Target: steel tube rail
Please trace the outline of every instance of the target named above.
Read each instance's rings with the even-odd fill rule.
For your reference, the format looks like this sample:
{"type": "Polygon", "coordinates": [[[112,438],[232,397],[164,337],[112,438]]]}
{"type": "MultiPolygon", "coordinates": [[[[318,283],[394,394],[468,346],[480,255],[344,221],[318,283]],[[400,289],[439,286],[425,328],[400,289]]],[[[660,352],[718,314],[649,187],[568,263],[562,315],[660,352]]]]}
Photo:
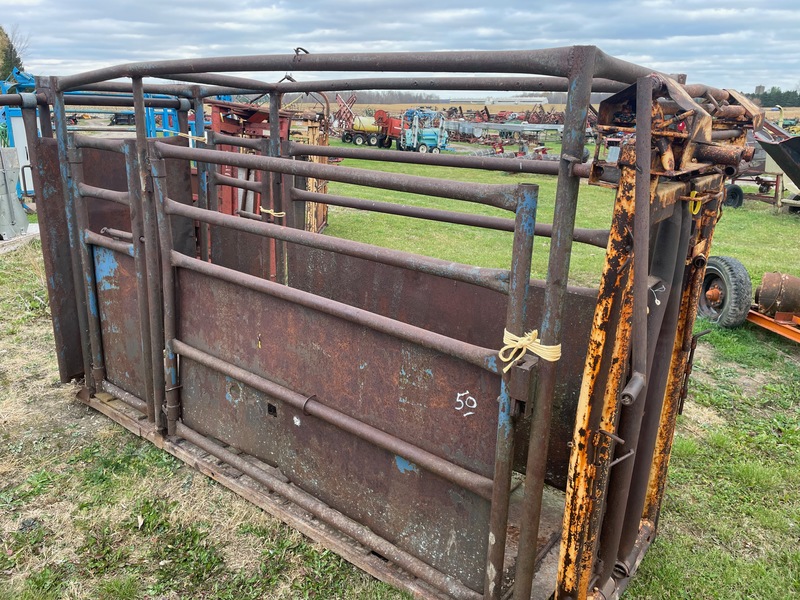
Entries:
{"type": "Polygon", "coordinates": [[[145,401],[117,386],[106,379],[104,379],[99,386],[102,390],[114,396],[136,410],[143,414],[147,414],[148,407],[145,401]]]}
{"type": "Polygon", "coordinates": [[[75,146],[81,148],[90,148],[123,154],[124,150],[125,141],[117,138],[107,138],[96,136],[89,136],[78,134],[73,135],[75,146]]]}
{"type": "Polygon", "coordinates": [[[87,244],[98,246],[118,252],[133,257],[134,253],[133,245],[132,244],[113,239],[96,233],[86,228],[83,232],[83,238],[87,244]]]}
{"type": "Polygon", "coordinates": [[[109,201],[126,206],[130,206],[130,194],[126,192],[110,190],[105,188],[101,188],[89,185],[82,182],[79,182],[77,186],[80,196],[97,198],[109,201]]]}
{"type": "Polygon", "coordinates": [[[491,497],[493,483],[491,479],[480,475],[348,415],[321,403],[313,396],[309,397],[226,361],[209,354],[176,338],[173,342],[173,347],[178,354],[225,375],[229,376],[255,389],[265,393],[309,415],[324,421],[390,452],[396,454],[433,473],[486,499],[491,497]]]}
{"type": "MultiPolygon", "coordinates": [[[[74,147],[72,141],[68,139],[68,144],[66,156],[72,179],[66,183],[65,187],[73,198],[74,222],[79,231],[78,244],[74,249],[78,251],[80,255],[81,273],[89,310],[88,320],[89,346],[91,353],[91,378],[93,382],[92,387],[96,390],[102,380],[106,378],[104,347],[102,341],[102,330],[99,307],[97,281],[94,252],[90,247],[89,236],[89,217],[88,208],[84,199],[77,188],[84,179],[82,151],[74,147]]],[[[107,240],[115,244],[119,243],[113,240],[107,240]]],[[[89,374],[86,374],[86,380],[89,381],[89,374]]]]}
{"type": "MultiPolygon", "coordinates": [[[[154,363],[151,351],[152,346],[150,316],[153,311],[150,307],[148,293],[148,274],[146,266],[143,204],[141,198],[142,191],[139,185],[139,170],[136,161],[136,148],[135,141],[125,141],[124,153],[127,185],[130,197],[129,211],[131,224],[131,232],[120,232],[112,229],[104,228],[111,235],[122,235],[127,236],[122,238],[132,242],[136,282],[136,296],[141,344],[142,366],[145,374],[144,381],[145,388],[146,414],[149,422],[157,425],[159,421],[161,405],[155,398],[160,398],[160,392],[154,388],[154,363]]],[[[161,370],[161,363],[157,362],[158,370],[161,370]]]]}
{"type": "MultiPolygon", "coordinates": [[[[194,97],[192,90],[183,85],[159,83],[144,83],[142,87],[144,94],[159,94],[170,95],[189,100],[194,97]]],[[[130,82],[108,81],[89,84],[80,87],[80,91],[120,93],[132,93],[133,87],[130,82]]],[[[238,86],[234,87],[204,86],[196,86],[200,96],[204,97],[222,95],[237,94],[243,91],[238,86]]]]}
{"type": "Polygon", "coordinates": [[[370,187],[448,198],[493,206],[511,211],[515,209],[515,195],[516,185],[501,185],[477,184],[400,174],[385,173],[345,167],[291,160],[286,158],[268,157],[234,153],[215,150],[195,149],[170,145],[159,141],[151,143],[159,157],[201,161],[212,163],[321,179],[370,187]]]}
{"type": "MultiPolygon", "coordinates": [[[[570,91],[567,100],[561,159],[562,167],[558,176],[555,209],[542,316],[541,340],[544,345],[559,345],[562,340],[562,325],[577,207],[580,180],[569,168],[583,153],[586,122],[591,93],[591,79],[602,53],[593,47],[575,48],[570,75],[570,91]]],[[[557,363],[541,360],[533,405],[526,469],[526,480],[522,504],[521,524],[514,593],[514,600],[529,600],[533,581],[544,483],[546,472],[551,420],[555,390],[557,363]]]]}
{"type": "Polygon", "coordinates": [[[218,173],[215,169],[214,171],[209,171],[210,176],[210,180],[216,184],[239,188],[261,194],[263,193],[263,182],[242,179],[218,173]]]}
{"type": "Polygon", "coordinates": [[[258,151],[261,151],[261,140],[256,138],[246,138],[233,136],[213,131],[208,131],[208,143],[217,145],[222,144],[237,147],[241,147],[258,151]]]}
{"type": "Polygon", "coordinates": [[[178,421],[175,434],[242,472],[263,485],[273,492],[285,498],[322,521],[342,532],[348,536],[440,590],[460,600],[480,600],[481,596],[453,578],[442,573],[374,533],[367,528],[299,489],[229,451],[178,421]]]}
{"type": "MultiPolygon", "coordinates": [[[[531,92],[568,92],[568,79],[563,77],[483,77],[429,77],[425,78],[413,77],[392,78],[382,77],[336,80],[320,80],[305,82],[285,82],[274,84],[275,89],[283,93],[306,92],[318,92],[370,90],[447,90],[458,91],[465,90],[531,92]]],[[[625,88],[626,84],[606,79],[594,79],[592,91],[602,93],[615,93],[625,88]]]]}
{"type": "MultiPolygon", "coordinates": [[[[484,578],[484,597],[490,600],[499,600],[502,591],[508,522],[510,493],[517,422],[517,401],[527,398],[512,398],[510,388],[512,373],[504,369],[501,378],[500,393],[498,399],[498,421],[496,435],[494,482],[489,519],[489,536],[487,548],[486,570],[484,578]]],[[[530,287],[530,279],[536,215],[538,200],[538,186],[531,184],[519,186],[511,267],[505,328],[508,333],[522,337],[525,333],[526,320],[530,287]]]]}
{"type": "Polygon", "coordinates": [[[109,236],[113,238],[117,238],[128,242],[132,242],[134,238],[133,233],[131,232],[116,229],[107,227],[103,227],[100,232],[100,234],[109,236]]]}
{"type": "Polygon", "coordinates": [[[590,67],[596,77],[631,83],[638,78],[651,73],[651,69],[608,56],[594,46],[577,46],[534,50],[511,51],[441,52],[339,53],[321,54],[263,55],[167,60],[123,64],[58,78],[57,91],[66,91],[101,81],[122,78],[162,77],[177,73],[199,73],[224,71],[243,72],[267,71],[282,72],[315,71],[368,72],[419,72],[539,74],[547,76],[570,77],[576,54],[587,52],[597,57],[590,67]]]}
{"type": "MultiPolygon", "coordinates": [[[[514,232],[514,220],[504,218],[398,204],[307,191],[293,188],[291,192],[292,198],[299,201],[314,202],[388,214],[484,228],[510,232],[514,232]]],[[[573,240],[605,249],[609,234],[608,230],[596,229],[575,229],[573,240]]],[[[534,235],[552,237],[552,225],[536,222],[534,235]]],[[[246,189],[252,189],[245,185],[241,185],[246,189]]]]}
{"type": "MultiPolygon", "coordinates": [[[[81,244],[79,227],[77,223],[75,202],[79,195],[73,193],[71,188],[74,184],[68,159],[68,137],[65,108],[62,94],[56,94],[54,99],[53,114],[56,136],[59,167],[59,172],[64,183],[63,192],[66,218],[70,245],[73,249],[70,253],[70,258],[77,311],[83,367],[83,373],[86,384],[90,391],[94,391],[94,385],[91,374],[92,358],[89,339],[88,309],[90,300],[87,296],[82,275],[81,259],[78,250],[81,244]]],[[[55,78],[50,77],[48,81],[51,87],[55,87],[55,78]]],[[[42,128],[49,126],[49,119],[42,128]]]]}
{"type": "Polygon", "coordinates": [[[186,256],[173,250],[169,258],[170,266],[187,269],[231,283],[321,312],[439,352],[465,361],[495,374],[499,373],[496,350],[481,347],[436,333],[336,301],[331,300],[300,290],[186,256]]]}
{"type": "MultiPolygon", "coordinates": [[[[388,152],[381,150],[311,145],[290,141],[284,144],[290,156],[324,156],[409,164],[429,165],[499,171],[514,173],[526,173],[544,175],[559,175],[560,161],[530,160],[521,160],[513,158],[487,157],[479,157],[438,154],[422,154],[411,152],[388,152]]],[[[589,178],[591,167],[588,163],[574,164],[573,173],[583,178],[589,178]]]]}
{"type": "Polygon", "coordinates": [[[168,199],[165,206],[166,213],[187,217],[201,222],[225,227],[287,242],[338,253],[388,265],[408,269],[476,285],[504,293],[508,293],[508,270],[481,268],[379,247],[368,244],[323,235],[265,222],[259,222],[188,206],[168,199]]]}

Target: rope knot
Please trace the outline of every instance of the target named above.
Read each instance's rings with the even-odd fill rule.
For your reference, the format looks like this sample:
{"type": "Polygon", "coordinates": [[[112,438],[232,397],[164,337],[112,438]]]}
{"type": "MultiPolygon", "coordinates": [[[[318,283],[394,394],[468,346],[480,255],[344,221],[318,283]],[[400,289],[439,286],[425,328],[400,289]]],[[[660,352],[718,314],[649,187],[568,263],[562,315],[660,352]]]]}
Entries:
{"type": "Polygon", "coordinates": [[[508,330],[504,330],[503,342],[504,346],[498,353],[499,358],[505,363],[507,363],[503,371],[504,374],[516,363],[523,358],[528,351],[547,361],[552,362],[558,361],[561,356],[561,344],[549,346],[541,344],[538,335],[538,330],[533,330],[528,332],[522,336],[518,336],[509,332],[508,330]]]}
{"type": "Polygon", "coordinates": [[[271,209],[267,209],[262,207],[261,206],[260,211],[262,214],[266,214],[271,216],[281,218],[279,217],[284,217],[286,213],[284,212],[277,212],[271,209]]]}

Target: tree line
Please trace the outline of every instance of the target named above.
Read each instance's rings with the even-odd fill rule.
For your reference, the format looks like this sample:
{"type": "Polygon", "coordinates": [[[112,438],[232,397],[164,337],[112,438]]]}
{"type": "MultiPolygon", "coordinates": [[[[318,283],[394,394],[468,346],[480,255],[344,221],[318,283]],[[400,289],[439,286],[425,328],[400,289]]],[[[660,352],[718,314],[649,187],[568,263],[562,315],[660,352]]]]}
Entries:
{"type": "Polygon", "coordinates": [[[767,107],[779,105],[785,107],[796,107],[800,106],[800,89],[784,91],[779,87],[774,86],[760,94],[746,94],[746,96],[756,101],[762,106],[767,107]]]}

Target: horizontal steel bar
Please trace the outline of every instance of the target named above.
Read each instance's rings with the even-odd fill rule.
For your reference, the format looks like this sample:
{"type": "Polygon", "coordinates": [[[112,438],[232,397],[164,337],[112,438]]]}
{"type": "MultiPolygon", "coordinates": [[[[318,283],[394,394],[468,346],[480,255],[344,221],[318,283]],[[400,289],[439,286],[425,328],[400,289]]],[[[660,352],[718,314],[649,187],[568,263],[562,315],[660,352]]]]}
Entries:
{"type": "MultiPolygon", "coordinates": [[[[387,214],[410,217],[510,232],[514,231],[514,220],[510,219],[420,207],[313,192],[292,188],[291,195],[293,200],[321,203],[387,214]]],[[[600,229],[574,229],[574,240],[605,249],[607,245],[609,231],[600,229]]],[[[535,236],[552,237],[552,224],[535,223],[535,236]]]]}
{"type": "Polygon", "coordinates": [[[93,186],[80,182],[78,185],[79,194],[83,197],[90,197],[97,198],[128,206],[130,205],[130,197],[128,192],[110,190],[105,188],[101,188],[93,186]]]}
{"type": "Polygon", "coordinates": [[[239,209],[236,212],[236,214],[244,218],[256,221],[262,221],[261,215],[254,213],[239,209]]]}
{"type": "Polygon", "coordinates": [[[566,77],[571,75],[575,50],[594,51],[595,76],[630,83],[653,70],[610,57],[593,46],[510,51],[350,53],[263,55],[149,61],[113,66],[57,79],[58,91],[65,91],[92,83],[124,77],[164,77],[171,74],[233,71],[238,72],[273,71],[279,73],[306,71],[468,73],[511,73],[566,77]]]}
{"type": "Polygon", "coordinates": [[[320,419],[392,453],[407,459],[430,472],[472,492],[486,499],[490,499],[493,484],[492,480],[468,470],[392,435],[321,403],[312,396],[305,396],[281,385],[200,350],[177,339],[172,342],[176,353],[230,377],[286,403],[295,408],[320,419]]]}
{"type": "Polygon", "coordinates": [[[197,208],[168,199],[165,207],[167,213],[186,217],[203,222],[310,247],[325,250],[384,264],[407,269],[476,285],[504,293],[508,293],[508,282],[509,274],[507,270],[482,268],[375,246],[368,244],[286,227],[266,222],[259,222],[217,212],[197,208]]]}
{"type": "MultiPolygon", "coordinates": [[[[304,144],[296,142],[286,142],[284,146],[289,156],[323,156],[411,164],[429,165],[499,171],[515,173],[525,173],[545,175],[558,175],[561,164],[561,160],[523,160],[512,158],[490,157],[479,157],[456,155],[407,152],[333,146],[324,146],[304,144]]],[[[589,178],[591,167],[589,163],[574,164],[573,174],[580,177],[589,178]]]]}
{"type": "Polygon", "coordinates": [[[136,130],[135,126],[113,126],[109,125],[103,126],[100,125],[96,126],[86,125],[88,126],[74,125],[67,126],[67,131],[74,132],[84,131],[89,132],[110,132],[114,133],[127,132],[135,132],[136,130]]]}
{"type": "Polygon", "coordinates": [[[114,396],[128,405],[145,415],[147,414],[147,405],[145,401],[115,385],[107,380],[103,380],[100,384],[102,390],[114,396]]]}
{"type": "Polygon", "coordinates": [[[208,144],[217,144],[228,145],[236,147],[242,147],[258,151],[263,150],[264,138],[247,138],[229,135],[213,131],[208,132],[208,144]]]}
{"type": "Polygon", "coordinates": [[[479,184],[392,173],[314,163],[283,158],[260,156],[221,151],[174,146],[160,141],[154,141],[151,145],[160,157],[199,161],[265,171],[269,171],[370,187],[448,198],[489,205],[514,212],[516,208],[516,185],[501,185],[479,184]]]}
{"type": "MultiPolygon", "coordinates": [[[[569,83],[567,77],[400,77],[394,78],[382,77],[339,80],[319,80],[303,82],[284,82],[272,85],[280,93],[364,90],[404,90],[425,91],[429,90],[460,91],[501,91],[524,92],[569,92],[569,83]]],[[[614,93],[625,89],[626,84],[604,79],[594,79],[592,85],[592,91],[614,93]]],[[[458,99],[452,99],[450,104],[459,105],[458,99]]]]}
{"type": "Polygon", "coordinates": [[[129,232],[112,228],[103,227],[100,232],[101,234],[131,242],[133,241],[133,236],[132,232],[129,232]]]}
{"type": "Polygon", "coordinates": [[[76,134],[72,137],[76,147],[83,148],[91,148],[119,153],[124,153],[125,144],[125,140],[117,138],[110,138],[95,136],[76,134]]]}
{"type": "Polygon", "coordinates": [[[173,250],[170,259],[173,266],[187,269],[287,301],[390,335],[465,361],[495,374],[499,373],[497,362],[497,350],[484,348],[436,333],[399,321],[307,292],[189,257],[173,250]]]}
{"type": "Polygon", "coordinates": [[[261,194],[264,189],[264,184],[261,182],[242,179],[221,174],[215,171],[209,171],[212,183],[239,188],[261,194]]]}
{"type": "MultiPolygon", "coordinates": [[[[146,94],[160,94],[176,96],[180,98],[191,99],[195,97],[195,91],[198,97],[202,97],[237,94],[242,92],[240,86],[232,87],[206,86],[193,86],[177,84],[145,83],[142,90],[146,94]]],[[[119,93],[132,93],[133,87],[131,82],[111,81],[88,84],[79,88],[84,91],[119,93]]]]}
{"type": "Polygon", "coordinates": [[[103,247],[133,257],[134,255],[134,249],[132,244],[119,241],[96,233],[87,229],[84,232],[84,239],[87,244],[103,247]]]}
{"type": "Polygon", "coordinates": [[[353,520],[293,485],[285,483],[273,475],[210,440],[179,421],[176,425],[176,434],[196,446],[235,468],[291,502],[365,546],[371,549],[402,568],[455,598],[462,600],[480,600],[482,596],[471,590],[455,579],[442,573],[376,534],[363,525],[353,520]]]}

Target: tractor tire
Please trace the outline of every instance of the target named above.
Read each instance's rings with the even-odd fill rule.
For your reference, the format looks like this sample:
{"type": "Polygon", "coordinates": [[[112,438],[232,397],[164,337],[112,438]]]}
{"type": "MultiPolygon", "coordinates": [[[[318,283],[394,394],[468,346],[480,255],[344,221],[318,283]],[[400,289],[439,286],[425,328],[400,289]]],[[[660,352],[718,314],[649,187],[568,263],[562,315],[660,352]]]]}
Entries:
{"type": "Polygon", "coordinates": [[[386,137],[381,147],[386,148],[391,148],[392,144],[392,138],[390,137],[386,137]]]}
{"type": "Polygon", "coordinates": [[[725,185],[725,198],[723,204],[728,207],[735,208],[739,208],[742,206],[744,199],[744,192],[738,185],[732,184],[725,185]]]}
{"type": "Polygon", "coordinates": [[[439,154],[441,150],[440,149],[439,147],[434,147],[430,150],[432,154],[439,154]]]}
{"type": "Polygon", "coordinates": [[[752,299],[752,283],[746,269],[740,261],[732,257],[720,256],[710,256],[707,263],[698,304],[698,313],[719,325],[728,328],[738,327],[744,323],[750,308],[752,299]]]}
{"type": "Polygon", "coordinates": [[[353,139],[353,143],[357,146],[362,146],[366,143],[366,139],[364,135],[359,133],[360,134],[354,134],[353,139]]]}
{"type": "Polygon", "coordinates": [[[373,147],[378,145],[379,141],[377,134],[371,134],[367,136],[367,145],[373,147]]]}
{"type": "Polygon", "coordinates": [[[417,149],[418,152],[423,154],[428,152],[429,150],[429,148],[424,144],[420,144],[417,149]]]}
{"type": "Polygon", "coordinates": [[[344,132],[342,135],[342,141],[346,143],[352,143],[353,139],[353,134],[350,132],[344,132]]]}

